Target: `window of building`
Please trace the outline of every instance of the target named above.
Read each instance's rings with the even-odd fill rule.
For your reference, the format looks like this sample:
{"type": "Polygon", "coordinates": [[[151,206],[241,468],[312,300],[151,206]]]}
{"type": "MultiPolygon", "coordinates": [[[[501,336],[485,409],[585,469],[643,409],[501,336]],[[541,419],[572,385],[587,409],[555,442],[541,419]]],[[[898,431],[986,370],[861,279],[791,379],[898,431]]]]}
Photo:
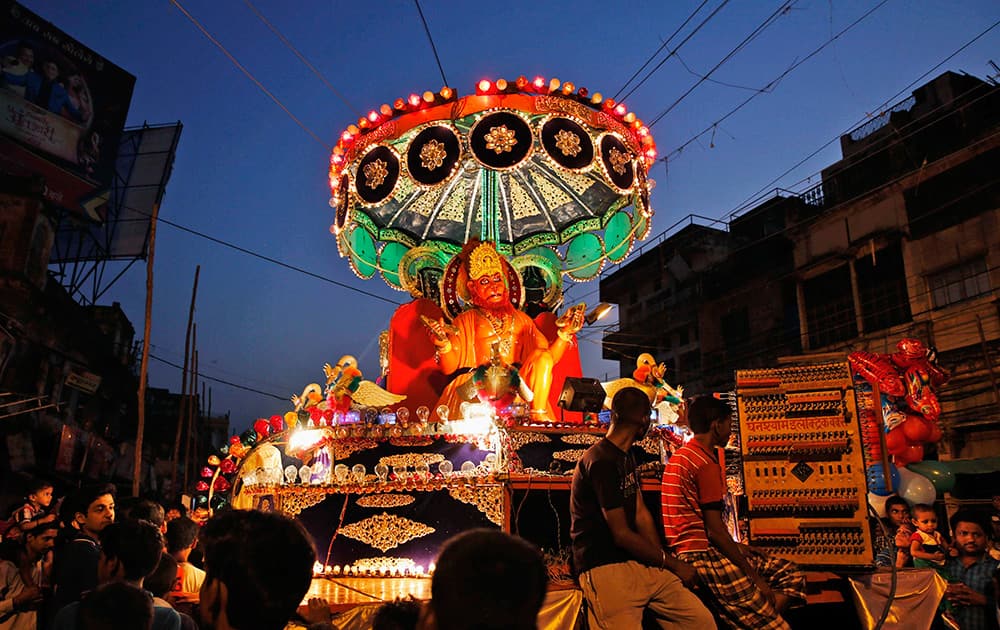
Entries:
{"type": "Polygon", "coordinates": [[[930,275],[926,278],[931,295],[934,308],[941,308],[971,298],[991,292],[990,279],[985,259],[978,258],[930,275]]]}
{"type": "Polygon", "coordinates": [[[911,239],[918,239],[997,208],[1000,203],[1000,181],[996,176],[996,165],[1000,159],[1000,149],[992,149],[966,162],[920,183],[919,185],[904,191],[904,195],[911,239]]]}
{"type": "Polygon", "coordinates": [[[697,378],[701,376],[701,355],[700,350],[693,350],[681,355],[680,360],[681,369],[686,380],[697,378]]]}
{"type": "Polygon", "coordinates": [[[687,345],[690,341],[688,328],[685,327],[678,330],[678,345],[683,346],[687,345]]]}
{"type": "Polygon", "coordinates": [[[865,332],[881,330],[912,320],[907,289],[905,267],[903,262],[901,245],[897,242],[876,252],[874,256],[867,255],[854,261],[863,326],[865,332]]]}
{"type": "Polygon", "coordinates": [[[730,349],[735,349],[740,347],[749,342],[750,336],[748,310],[746,306],[730,312],[723,316],[721,320],[722,337],[725,345],[730,349]]]}
{"type": "Polygon", "coordinates": [[[803,290],[810,348],[817,348],[857,337],[857,327],[854,302],[852,293],[849,269],[845,264],[830,271],[804,281],[803,290]]]}

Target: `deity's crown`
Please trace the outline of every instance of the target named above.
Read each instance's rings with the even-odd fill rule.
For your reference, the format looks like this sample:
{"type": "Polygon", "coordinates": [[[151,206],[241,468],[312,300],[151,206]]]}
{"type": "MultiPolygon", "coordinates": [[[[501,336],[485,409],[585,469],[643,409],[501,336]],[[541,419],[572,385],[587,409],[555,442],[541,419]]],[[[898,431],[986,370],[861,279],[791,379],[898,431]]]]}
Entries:
{"type": "Polygon", "coordinates": [[[491,244],[485,242],[474,248],[468,258],[469,277],[472,279],[478,279],[487,275],[493,275],[497,273],[503,274],[503,267],[500,256],[491,244]]]}

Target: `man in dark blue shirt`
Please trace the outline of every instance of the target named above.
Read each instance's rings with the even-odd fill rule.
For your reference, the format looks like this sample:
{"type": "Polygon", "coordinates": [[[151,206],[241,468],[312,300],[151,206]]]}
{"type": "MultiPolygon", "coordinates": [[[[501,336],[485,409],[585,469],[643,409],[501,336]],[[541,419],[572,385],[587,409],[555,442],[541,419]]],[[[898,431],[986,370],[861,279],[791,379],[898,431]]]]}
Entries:
{"type": "Polygon", "coordinates": [[[999,564],[986,553],[987,541],[985,520],[975,513],[960,509],[951,519],[952,530],[958,556],[947,560],[946,571],[953,581],[948,586],[945,596],[954,608],[954,616],[963,630],[997,630],[996,601],[992,578],[999,564]]]}

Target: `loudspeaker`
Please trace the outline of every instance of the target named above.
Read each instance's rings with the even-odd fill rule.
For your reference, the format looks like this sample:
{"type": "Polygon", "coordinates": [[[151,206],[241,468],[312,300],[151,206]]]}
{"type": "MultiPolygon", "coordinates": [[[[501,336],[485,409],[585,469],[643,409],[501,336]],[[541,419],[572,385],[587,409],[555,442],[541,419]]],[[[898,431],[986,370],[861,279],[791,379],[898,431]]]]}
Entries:
{"type": "Polygon", "coordinates": [[[591,378],[566,377],[558,402],[559,406],[568,411],[591,413],[599,412],[603,408],[603,404],[606,397],[606,393],[599,380],[591,378]]]}

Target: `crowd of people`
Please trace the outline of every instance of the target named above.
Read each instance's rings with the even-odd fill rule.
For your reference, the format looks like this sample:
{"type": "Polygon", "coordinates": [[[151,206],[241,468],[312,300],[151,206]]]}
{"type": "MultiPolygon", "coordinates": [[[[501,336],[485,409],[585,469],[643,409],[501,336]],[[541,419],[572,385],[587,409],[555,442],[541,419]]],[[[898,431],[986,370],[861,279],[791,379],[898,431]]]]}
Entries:
{"type": "MultiPolygon", "coordinates": [[[[299,522],[275,512],[225,510],[206,520],[189,518],[183,505],[163,506],[148,500],[128,499],[117,503],[113,486],[88,486],[54,503],[51,483],[30,482],[25,502],[0,529],[0,630],[137,629],[148,630],[335,629],[328,602],[315,598],[302,605],[311,583],[316,554],[311,538],[299,522]]],[[[805,599],[804,574],[793,564],[734,541],[724,521],[725,479],[716,452],[729,441],[732,421],[730,406],[712,397],[695,398],[687,407],[687,421],[695,437],[671,455],[661,477],[661,520],[658,524],[644,501],[634,445],[651,429],[650,403],[644,391],[628,387],[615,394],[608,433],[584,453],[573,475],[570,500],[573,562],[585,600],[589,628],[637,628],[650,621],[663,628],[789,628],[784,611],[805,599]]],[[[371,620],[375,630],[533,629],[546,596],[548,571],[538,547],[498,530],[478,529],[464,532],[446,542],[438,555],[429,602],[399,601],[383,603],[371,620]]],[[[924,562],[949,581],[942,610],[954,627],[973,630],[998,628],[998,518],[989,523],[976,512],[961,510],[950,519],[952,541],[938,531],[934,509],[893,498],[886,501],[886,518],[876,548],[878,565],[904,567],[924,562]]]]}
{"type": "MultiPolygon", "coordinates": [[[[724,473],[716,454],[730,440],[732,411],[727,403],[709,396],[696,398],[687,405],[687,420],[694,437],[673,454],[666,465],[661,483],[662,528],[658,532],[643,498],[633,445],[644,437],[651,427],[650,407],[647,396],[638,389],[623,389],[613,398],[611,422],[606,437],[588,449],[575,470],[571,495],[573,556],[587,604],[590,628],[640,627],[643,619],[652,617],[661,628],[727,628],[772,629],[790,628],[782,613],[805,598],[804,574],[793,564],[734,541],[723,519],[725,486],[724,473]]],[[[898,497],[890,497],[885,503],[886,518],[876,544],[876,562],[880,567],[925,565],[939,572],[948,581],[942,611],[954,627],[971,630],[998,629],[997,595],[1000,590],[1000,502],[994,505],[996,515],[989,526],[977,511],[961,510],[949,520],[955,540],[948,542],[938,530],[936,514],[930,505],[911,506],[898,497]]]]}

